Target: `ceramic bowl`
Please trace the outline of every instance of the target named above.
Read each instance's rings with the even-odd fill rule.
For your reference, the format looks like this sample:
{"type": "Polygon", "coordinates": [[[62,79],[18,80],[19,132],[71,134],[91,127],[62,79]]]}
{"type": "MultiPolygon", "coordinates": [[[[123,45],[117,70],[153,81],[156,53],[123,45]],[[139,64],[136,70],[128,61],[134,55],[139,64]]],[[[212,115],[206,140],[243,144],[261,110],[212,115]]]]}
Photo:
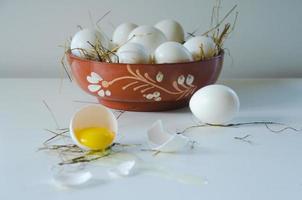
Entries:
{"type": "Polygon", "coordinates": [[[125,64],[100,62],[83,59],[75,56],[67,52],[67,59],[71,69],[73,77],[81,88],[88,93],[97,97],[98,101],[105,106],[115,109],[134,111],[161,111],[179,108],[187,106],[190,98],[196,90],[207,85],[215,83],[221,71],[223,63],[224,54],[223,52],[219,55],[207,60],[183,63],[163,64],[125,64]]]}

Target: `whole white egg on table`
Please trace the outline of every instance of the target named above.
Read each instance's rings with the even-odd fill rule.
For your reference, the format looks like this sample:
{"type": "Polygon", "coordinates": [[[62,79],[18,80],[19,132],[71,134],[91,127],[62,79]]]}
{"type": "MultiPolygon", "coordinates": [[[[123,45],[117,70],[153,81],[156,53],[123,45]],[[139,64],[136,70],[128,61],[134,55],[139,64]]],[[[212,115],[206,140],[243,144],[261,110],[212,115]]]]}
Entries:
{"type": "Polygon", "coordinates": [[[228,87],[223,85],[211,85],[204,87],[200,89],[196,92],[194,94],[190,99],[189,106],[194,116],[198,118],[201,122],[209,124],[218,125],[226,123],[232,120],[239,110],[240,104],[239,99],[235,91],[228,87]]]}

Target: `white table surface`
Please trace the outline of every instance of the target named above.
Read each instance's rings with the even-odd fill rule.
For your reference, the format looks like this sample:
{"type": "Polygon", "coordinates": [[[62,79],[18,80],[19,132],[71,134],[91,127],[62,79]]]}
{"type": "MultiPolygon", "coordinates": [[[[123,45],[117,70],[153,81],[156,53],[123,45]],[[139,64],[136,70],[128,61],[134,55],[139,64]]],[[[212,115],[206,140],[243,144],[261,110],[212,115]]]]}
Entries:
{"type": "MultiPolygon", "coordinates": [[[[0,86],[0,199],[41,199],[46,200],[60,199],[64,200],[103,199],[171,199],[175,200],[180,199],[247,200],[262,199],[266,200],[297,199],[302,199],[302,132],[286,131],[281,134],[272,133],[262,125],[256,126],[246,126],[238,128],[221,128],[213,127],[192,129],[186,135],[199,142],[199,146],[192,150],[186,150],[177,154],[160,154],[152,157],[150,152],[142,152],[138,150],[132,150],[135,155],[146,161],[165,168],[176,174],[200,177],[209,183],[201,184],[181,183],[178,179],[170,178],[160,175],[141,172],[133,176],[110,181],[102,181],[81,187],[62,190],[54,186],[50,182],[52,175],[51,167],[58,162],[57,157],[46,153],[35,151],[50,134],[44,131],[45,128],[55,128],[55,124],[41,101],[45,100],[52,109],[61,127],[67,127],[71,116],[74,110],[86,104],[73,102],[77,100],[96,101],[65,79],[61,93],[59,91],[60,79],[0,79],[0,86]],[[239,137],[250,134],[251,144],[233,138],[239,137]]],[[[241,101],[241,111],[233,122],[264,121],[282,122],[298,128],[302,128],[302,79],[283,79],[281,80],[238,80],[220,81],[233,88],[238,94],[241,101]]],[[[119,132],[122,136],[121,142],[130,144],[135,143],[146,144],[146,129],[157,119],[162,119],[167,130],[173,132],[194,124],[188,108],[178,110],[158,113],[149,113],[127,112],[119,119],[119,132]]]]}

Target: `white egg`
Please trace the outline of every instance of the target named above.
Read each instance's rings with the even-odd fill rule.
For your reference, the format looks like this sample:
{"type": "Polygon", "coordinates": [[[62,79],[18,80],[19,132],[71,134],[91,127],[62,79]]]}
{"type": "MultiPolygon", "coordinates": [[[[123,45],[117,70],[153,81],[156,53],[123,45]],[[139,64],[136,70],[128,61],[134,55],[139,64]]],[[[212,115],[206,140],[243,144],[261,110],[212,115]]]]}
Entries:
{"type": "Polygon", "coordinates": [[[129,42],[119,48],[116,54],[118,56],[119,62],[119,63],[138,64],[146,64],[150,62],[150,55],[147,49],[142,45],[137,43],[129,42]]]}
{"type": "Polygon", "coordinates": [[[154,57],[154,61],[159,64],[162,63],[177,63],[188,62],[193,61],[193,58],[190,52],[179,43],[175,42],[166,42],[162,44],[155,50],[154,57]]]}
{"type": "Polygon", "coordinates": [[[156,48],[161,44],[167,41],[167,39],[163,33],[158,29],[154,27],[145,25],[144,26],[140,26],[135,29],[129,34],[128,39],[131,39],[131,42],[133,42],[141,44],[150,52],[153,53],[156,48]]]}
{"type": "Polygon", "coordinates": [[[213,57],[216,53],[217,52],[217,48],[215,43],[212,38],[205,36],[197,36],[190,39],[184,43],[184,47],[188,49],[191,53],[193,56],[194,60],[199,60],[203,59],[203,56],[206,59],[213,57]]]}
{"type": "Polygon", "coordinates": [[[123,23],[118,26],[113,33],[112,42],[119,46],[123,45],[128,39],[128,37],[131,31],[135,29],[137,26],[136,24],[130,23],[123,23]]]}
{"type": "Polygon", "coordinates": [[[81,148],[85,150],[90,150],[94,147],[86,145],[92,142],[95,144],[99,143],[103,145],[109,146],[113,141],[105,139],[104,141],[95,141],[96,139],[105,137],[96,137],[92,138],[90,133],[93,133],[94,135],[99,134],[96,130],[89,133],[88,137],[85,137],[85,144],[80,136],[84,136],[79,134],[81,130],[94,129],[98,128],[105,129],[109,130],[110,132],[114,133],[116,139],[116,136],[118,127],[117,120],[113,113],[109,109],[102,105],[90,105],[85,107],[84,107],[75,113],[71,120],[70,125],[70,135],[75,144],[81,148]],[[94,141],[86,141],[90,139],[94,140],[94,141]]]}
{"type": "Polygon", "coordinates": [[[108,50],[112,50],[118,47],[118,45],[109,40],[108,45],[108,50]]]}
{"type": "Polygon", "coordinates": [[[168,41],[173,41],[181,43],[184,41],[184,31],[181,25],[177,21],[169,19],[168,19],[158,22],[155,26],[155,27],[162,31],[165,35],[168,41]]]}
{"type": "Polygon", "coordinates": [[[79,57],[83,58],[85,57],[83,53],[84,50],[86,53],[93,52],[95,51],[91,45],[95,45],[99,42],[103,47],[108,48],[109,42],[107,38],[99,31],[95,29],[84,29],[77,32],[72,39],[70,47],[72,54],[79,57]]]}
{"type": "Polygon", "coordinates": [[[223,85],[210,85],[200,89],[195,93],[190,100],[189,106],[194,116],[198,118],[201,122],[209,124],[213,124],[217,125],[226,123],[233,119],[236,114],[238,113],[240,105],[239,99],[235,91],[228,87],[223,85]]]}

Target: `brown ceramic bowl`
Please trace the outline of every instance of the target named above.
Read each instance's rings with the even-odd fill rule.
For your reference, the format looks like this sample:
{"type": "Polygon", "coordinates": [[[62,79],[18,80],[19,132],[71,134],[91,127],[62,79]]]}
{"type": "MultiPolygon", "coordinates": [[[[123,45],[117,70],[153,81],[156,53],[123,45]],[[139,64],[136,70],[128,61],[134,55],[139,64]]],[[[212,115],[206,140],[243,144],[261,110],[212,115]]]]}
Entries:
{"type": "Polygon", "coordinates": [[[161,111],[184,107],[188,104],[190,98],[196,90],[207,85],[215,83],[222,69],[224,53],[207,60],[183,63],[167,64],[116,64],[93,61],[79,58],[67,52],[67,58],[74,78],[80,87],[88,93],[97,97],[99,102],[104,105],[111,108],[116,109],[134,111],[161,111]]]}

